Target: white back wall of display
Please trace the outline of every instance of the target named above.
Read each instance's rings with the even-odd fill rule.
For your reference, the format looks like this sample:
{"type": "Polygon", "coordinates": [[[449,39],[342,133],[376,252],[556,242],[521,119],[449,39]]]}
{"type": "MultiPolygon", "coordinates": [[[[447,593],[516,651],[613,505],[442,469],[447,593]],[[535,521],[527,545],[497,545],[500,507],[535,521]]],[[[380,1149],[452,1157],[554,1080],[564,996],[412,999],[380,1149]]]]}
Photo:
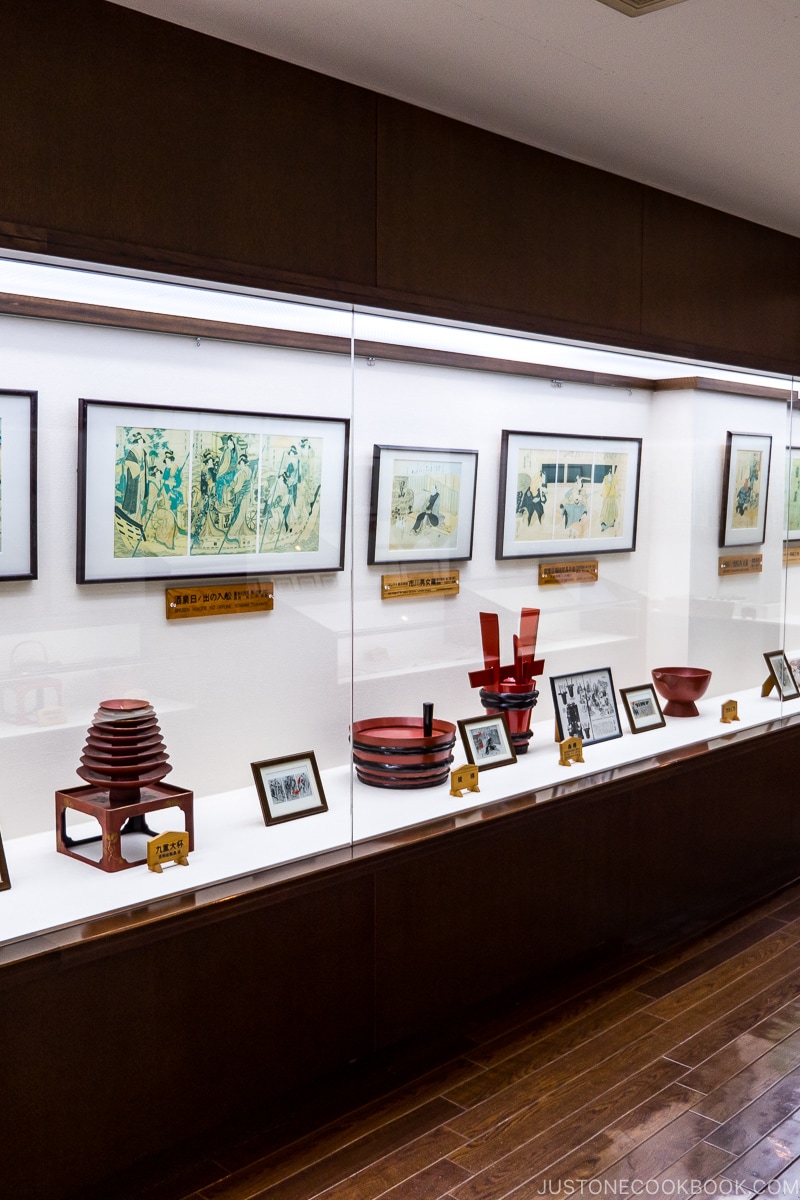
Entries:
{"type": "Polygon", "coordinates": [[[163,581],[80,585],[75,584],[77,419],[79,397],[145,404],[351,416],[350,358],[302,351],[103,328],[6,317],[0,319],[0,388],[32,388],[39,393],[39,579],[26,584],[6,583],[0,589],[3,618],[0,636],[0,693],[10,708],[10,684],[30,662],[60,685],[66,723],[49,727],[0,721],[0,755],[5,783],[0,793],[0,827],[5,838],[54,827],[54,790],[81,784],[76,775],[88,725],[101,699],[142,696],[155,706],[174,770],[166,779],[203,795],[251,784],[250,762],[313,748],[323,769],[347,761],[351,685],[336,666],[350,627],[333,632],[313,614],[330,606],[349,607],[350,571],[276,577],[274,612],[166,622],[163,581]]]}

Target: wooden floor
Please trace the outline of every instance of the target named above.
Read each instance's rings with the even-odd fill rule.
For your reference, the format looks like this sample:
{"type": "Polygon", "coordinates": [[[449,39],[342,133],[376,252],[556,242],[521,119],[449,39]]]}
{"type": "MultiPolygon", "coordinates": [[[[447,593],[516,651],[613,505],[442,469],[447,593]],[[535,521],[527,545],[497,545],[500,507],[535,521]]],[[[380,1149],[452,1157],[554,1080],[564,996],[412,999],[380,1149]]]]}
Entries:
{"type": "Polygon", "coordinates": [[[224,1130],[174,1163],[171,1175],[156,1171],[103,1190],[108,1200],[136,1195],[140,1200],[355,1200],[502,1200],[555,1195],[746,1196],[765,1189],[769,1195],[800,1196],[800,884],[715,932],[670,952],[631,963],[607,978],[596,970],[563,983],[548,993],[518,997],[451,1033],[447,1047],[415,1046],[320,1095],[303,1098],[282,1119],[224,1130]]]}

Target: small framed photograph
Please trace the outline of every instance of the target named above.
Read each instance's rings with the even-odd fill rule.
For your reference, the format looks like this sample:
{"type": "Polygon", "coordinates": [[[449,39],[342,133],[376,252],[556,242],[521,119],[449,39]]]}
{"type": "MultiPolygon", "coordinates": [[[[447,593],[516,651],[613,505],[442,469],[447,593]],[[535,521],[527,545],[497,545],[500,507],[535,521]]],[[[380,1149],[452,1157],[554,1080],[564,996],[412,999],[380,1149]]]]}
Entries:
{"type": "Polygon", "coordinates": [[[727,436],[723,481],[719,544],[720,548],[764,543],[765,534],[772,439],[770,435],[745,434],[728,431],[727,436]]]}
{"type": "Polygon", "coordinates": [[[550,677],[550,681],[555,709],[559,741],[569,737],[581,737],[584,746],[623,736],[610,668],[593,670],[550,677]]]}
{"type": "Polygon", "coordinates": [[[783,700],[789,700],[797,698],[800,694],[800,690],[788,659],[784,651],[779,651],[765,653],[764,657],[769,669],[770,677],[778,690],[779,697],[783,700]]]}
{"type": "Polygon", "coordinates": [[[502,434],[496,545],[496,559],[532,558],[631,551],[636,547],[638,503],[642,439],[601,436],[593,437],[505,430],[502,434]]]}
{"type": "Polygon", "coordinates": [[[149,405],[82,399],[79,414],[77,582],[84,583],[237,575],[337,571],[344,568],[349,421],[335,418],[149,405]]]}
{"type": "Polygon", "coordinates": [[[0,581],[37,579],[37,393],[32,391],[0,390],[0,581]]]}
{"type": "Polygon", "coordinates": [[[371,564],[396,564],[420,562],[465,560],[472,557],[474,513],[478,452],[471,450],[449,450],[381,445],[374,445],[367,562],[371,564]]]}
{"type": "Polygon", "coordinates": [[[484,714],[478,717],[458,721],[461,738],[470,764],[478,766],[479,770],[486,770],[516,762],[516,755],[505,714],[500,713],[490,715],[484,714]]]}
{"type": "Polygon", "coordinates": [[[661,709],[653,684],[645,684],[640,686],[620,689],[620,693],[633,734],[637,734],[646,730],[666,726],[666,721],[661,709]]]}
{"type": "Polygon", "coordinates": [[[270,825],[326,811],[328,807],[314,753],[308,752],[252,763],[251,767],[262,808],[265,824],[270,825]]]}

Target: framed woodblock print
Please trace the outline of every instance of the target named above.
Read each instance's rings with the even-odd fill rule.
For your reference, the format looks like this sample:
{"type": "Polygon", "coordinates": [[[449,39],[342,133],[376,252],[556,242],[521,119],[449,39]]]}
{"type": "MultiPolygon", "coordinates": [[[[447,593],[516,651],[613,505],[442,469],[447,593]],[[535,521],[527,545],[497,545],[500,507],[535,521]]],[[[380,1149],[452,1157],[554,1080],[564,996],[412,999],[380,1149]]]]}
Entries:
{"type": "Polygon", "coordinates": [[[266,824],[275,824],[327,810],[327,804],[314,753],[308,752],[262,761],[251,764],[255,782],[266,824]]]}
{"type": "Polygon", "coordinates": [[[37,393],[32,391],[0,390],[0,581],[36,579],[37,573],[37,393]]]}
{"type": "Polygon", "coordinates": [[[431,561],[471,559],[472,554],[474,511],[478,452],[471,450],[453,450],[378,445],[374,446],[368,548],[368,564],[396,564],[431,561]]]}
{"type": "Polygon", "coordinates": [[[723,477],[719,546],[725,547],[764,543],[765,533],[772,438],[768,435],[748,434],[728,432],[723,477]]]}
{"type": "Polygon", "coordinates": [[[622,732],[610,668],[605,668],[550,677],[559,741],[572,736],[581,738],[584,746],[622,736],[622,732]]]}
{"type": "Polygon", "coordinates": [[[792,667],[786,655],[781,649],[777,651],[764,653],[764,657],[769,669],[770,677],[777,688],[779,697],[783,700],[789,700],[797,698],[800,692],[792,667]]]}
{"type": "Polygon", "coordinates": [[[496,559],[581,555],[635,550],[642,439],[602,437],[590,437],[504,430],[502,434],[496,548],[496,559]]]}
{"type": "Polygon", "coordinates": [[[661,709],[653,684],[644,684],[639,686],[620,689],[620,693],[633,735],[649,729],[663,727],[667,724],[661,709]]]}
{"type": "Polygon", "coordinates": [[[516,762],[516,754],[505,714],[499,713],[490,715],[484,714],[478,717],[458,721],[461,738],[469,763],[478,766],[480,771],[516,762]]]}
{"type": "Polygon", "coordinates": [[[343,569],[349,426],[345,419],[125,404],[81,399],[79,412],[78,583],[337,570],[343,569]]]}
{"type": "Polygon", "coordinates": [[[800,447],[789,446],[787,450],[787,467],[786,522],[785,536],[788,541],[800,540],[800,447]]]}

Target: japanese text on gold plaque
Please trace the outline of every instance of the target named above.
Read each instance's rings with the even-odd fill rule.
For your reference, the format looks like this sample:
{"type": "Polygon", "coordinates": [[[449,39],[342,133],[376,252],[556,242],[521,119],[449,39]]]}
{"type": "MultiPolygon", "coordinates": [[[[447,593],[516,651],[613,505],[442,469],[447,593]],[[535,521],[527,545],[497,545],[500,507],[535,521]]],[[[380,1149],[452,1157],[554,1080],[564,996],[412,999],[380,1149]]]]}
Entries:
{"type": "Polygon", "coordinates": [[[447,572],[422,572],[412,575],[381,575],[381,598],[386,599],[436,594],[443,595],[459,594],[460,584],[460,571],[454,570],[447,572]]]}
{"type": "Polygon", "coordinates": [[[576,583],[593,583],[598,581],[598,560],[586,560],[577,562],[539,563],[539,586],[576,583]]]}
{"type": "Polygon", "coordinates": [[[729,556],[720,557],[718,561],[718,576],[726,576],[753,573],[762,573],[762,557],[760,553],[751,555],[729,556]]]}
{"type": "Polygon", "coordinates": [[[784,544],[783,553],[783,566],[800,564],[800,545],[796,545],[784,544]]]}
{"type": "Polygon", "coordinates": [[[244,583],[210,586],[186,586],[179,588],[169,588],[165,590],[167,620],[273,610],[273,582],[255,581],[244,583]]]}

